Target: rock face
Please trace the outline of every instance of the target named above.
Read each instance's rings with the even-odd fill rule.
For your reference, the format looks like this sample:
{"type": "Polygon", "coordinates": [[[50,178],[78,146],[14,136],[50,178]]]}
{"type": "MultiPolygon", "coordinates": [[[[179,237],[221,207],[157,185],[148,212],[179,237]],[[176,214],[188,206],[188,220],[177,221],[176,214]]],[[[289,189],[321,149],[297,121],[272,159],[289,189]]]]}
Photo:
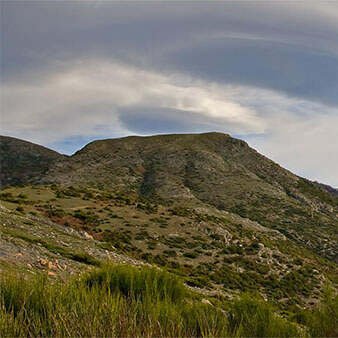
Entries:
{"type": "Polygon", "coordinates": [[[2,154],[5,159],[1,175],[4,184],[32,183],[36,184],[47,183],[93,187],[117,193],[124,193],[157,203],[172,204],[208,205],[222,211],[227,211],[279,232],[305,246],[330,258],[337,259],[337,246],[336,229],[338,225],[338,197],[324,189],[318,184],[299,177],[286,170],[249,147],[245,142],[220,133],[208,133],[204,134],[166,135],[147,137],[131,137],[94,141],[70,157],[66,157],[45,148],[14,139],[2,138],[2,154]],[[19,154],[16,160],[15,151],[19,154]],[[325,239],[325,250],[323,246],[325,239]]]}

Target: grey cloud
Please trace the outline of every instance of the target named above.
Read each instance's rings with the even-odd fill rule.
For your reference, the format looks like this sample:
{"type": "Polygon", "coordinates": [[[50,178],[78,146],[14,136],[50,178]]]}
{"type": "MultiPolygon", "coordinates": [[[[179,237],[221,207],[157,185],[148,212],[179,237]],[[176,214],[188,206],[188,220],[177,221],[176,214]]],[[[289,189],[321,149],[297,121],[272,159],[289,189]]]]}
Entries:
{"type": "Polygon", "coordinates": [[[155,129],[157,133],[181,133],[201,131],[206,127],[201,124],[196,123],[194,119],[191,120],[191,115],[195,113],[181,111],[176,109],[147,107],[139,107],[132,109],[122,109],[119,113],[121,123],[128,129],[134,133],[144,135],[151,134],[155,129]]]}
{"type": "Polygon", "coordinates": [[[2,24],[2,77],[7,80],[19,73],[20,69],[38,67],[51,59],[87,56],[119,59],[159,70],[163,68],[174,70],[178,67],[185,72],[203,76],[208,75],[209,79],[223,83],[247,83],[272,88],[296,95],[313,97],[329,104],[337,104],[336,93],[337,59],[332,54],[338,55],[337,39],[338,31],[338,15],[333,14],[338,7],[331,3],[320,2],[320,5],[276,2],[272,4],[265,3],[218,2],[198,3],[180,2],[180,4],[167,2],[117,3],[104,2],[98,3],[82,2],[15,2],[2,2],[3,11],[2,24]],[[212,39],[216,35],[239,34],[244,36],[251,34],[268,40],[260,41],[237,39],[212,39]],[[224,63],[224,59],[231,64],[231,70],[224,63]],[[281,40],[287,43],[277,43],[281,40]],[[273,43],[266,41],[278,41],[273,43]]]}
{"type": "Polygon", "coordinates": [[[324,103],[338,106],[338,57],[321,54],[308,48],[300,48],[296,46],[281,44],[269,41],[259,41],[243,39],[223,39],[210,41],[202,45],[190,46],[171,55],[167,55],[163,63],[181,71],[188,72],[197,76],[222,83],[231,83],[256,86],[278,90],[293,96],[297,96],[320,101],[324,103]]]}
{"type": "Polygon", "coordinates": [[[154,132],[163,134],[168,133],[197,133],[210,131],[227,132],[235,127],[233,122],[220,118],[211,118],[202,114],[196,114],[196,112],[186,111],[175,109],[156,107],[135,107],[132,109],[121,109],[119,112],[119,119],[126,129],[127,129],[134,133],[141,135],[148,135],[154,132]]]}
{"type": "Polygon", "coordinates": [[[3,99],[1,103],[2,111],[6,112],[2,120],[2,130],[6,133],[21,133],[30,137],[34,137],[35,141],[55,142],[76,135],[117,135],[137,130],[131,116],[138,112],[139,116],[138,121],[142,121],[142,117],[149,120],[151,115],[157,123],[153,128],[153,132],[159,132],[161,120],[171,123],[172,127],[181,125],[187,127],[188,122],[193,126],[204,124],[204,128],[212,128],[216,125],[226,126],[227,131],[243,133],[264,131],[265,123],[252,109],[238,103],[238,95],[232,87],[220,87],[201,80],[184,79],[181,75],[171,76],[116,62],[93,60],[68,61],[61,67],[52,67],[50,72],[43,70],[41,75],[34,71],[24,75],[18,80],[3,85],[2,92],[3,99]],[[157,115],[153,114],[157,110],[157,115]]]}

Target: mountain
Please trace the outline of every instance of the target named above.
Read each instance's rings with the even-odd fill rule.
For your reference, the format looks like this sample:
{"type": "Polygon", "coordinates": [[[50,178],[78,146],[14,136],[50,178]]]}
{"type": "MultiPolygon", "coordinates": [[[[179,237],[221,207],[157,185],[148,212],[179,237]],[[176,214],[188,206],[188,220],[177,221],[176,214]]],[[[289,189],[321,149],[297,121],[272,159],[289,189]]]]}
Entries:
{"type": "Polygon", "coordinates": [[[299,177],[258,153],[243,141],[220,133],[208,133],[204,134],[166,135],[146,137],[131,137],[94,141],[70,157],[66,157],[56,154],[48,164],[48,170],[32,172],[27,179],[26,170],[12,173],[12,181],[40,184],[51,184],[70,185],[97,188],[116,193],[129,194],[150,202],[158,202],[165,205],[202,206],[212,206],[220,210],[233,213],[256,222],[271,229],[276,229],[303,246],[333,260],[338,260],[337,252],[338,197],[330,193],[319,184],[299,177]]]}
{"type": "Polygon", "coordinates": [[[10,137],[0,136],[0,188],[10,185],[16,185],[25,184],[33,178],[40,177],[56,162],[63,159],[64,156],[54,151],[33,143],[10,137]]]}

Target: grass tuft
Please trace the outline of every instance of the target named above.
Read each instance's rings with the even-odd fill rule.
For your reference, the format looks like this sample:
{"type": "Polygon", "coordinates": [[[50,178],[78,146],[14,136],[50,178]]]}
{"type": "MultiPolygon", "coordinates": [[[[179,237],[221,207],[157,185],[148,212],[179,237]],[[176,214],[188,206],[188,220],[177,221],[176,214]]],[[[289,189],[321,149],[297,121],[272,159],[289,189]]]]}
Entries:
{"type": "Polygon", "coordinates": [[[138,336],[175,337],[302,337],[337,336],[336,326],[338,315],[337,306],[338,300],[331,295],[327,295],[320,307],[312,312],[308,312],[301,316],[303,329],[299,329],[296,318],[292,322],[276,314],[276,310],[269,303],[250,295],[245,295],[231,303],[216,299],[213,304],[201,301],[201,296],[191,291],[187,290],[179,278],[165,271],[153,268],[106,264],[90,272],[64,283],[56,281],[52,282],[45,276],[27,279],[21,279],[14,276],[0,277],[0,337],[35,336],[57,337],[70,336],[113,336],[134,337],[138,336]]]}

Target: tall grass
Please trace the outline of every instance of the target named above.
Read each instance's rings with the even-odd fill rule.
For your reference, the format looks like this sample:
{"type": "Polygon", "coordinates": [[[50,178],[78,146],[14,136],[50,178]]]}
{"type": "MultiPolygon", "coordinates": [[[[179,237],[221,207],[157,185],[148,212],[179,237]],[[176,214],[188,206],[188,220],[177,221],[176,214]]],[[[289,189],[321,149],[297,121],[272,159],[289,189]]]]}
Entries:
{"type": "Polygon", "coordinates": [[[95,336],[148,337],[204,337],[208,336],[229,337],[269,336],[280,337],[301,336],[296,325],[274,314],[274,309],[263,301],[246,296],[228,305],[219,300],[216,305],[205,304],[201,302],[201,296],[189,291],[176,276],[161,270],[150,268],[107,264],[65,284],[58,282],[51,283],[45,276],[26,280],[8,276],[0,279],[0,337],[36,336],[61,337],[95,336]]]}
{"type": "Polygon", "coordinates": [[[310,330],[310,335],[317,337],[338,337],[338,296],[333,294],[331,290],[326,290],[324,294],[324,300],[320,306],[307,316],[306,323],[310,330]]]}
{"type": "Polygon", "coordinates": [[[0,337],[25,336],[127,336],[131,337],[144,336],[227,336],[227,323],[223,312],[216,308],[202,303],[191,295],[179,279],[171,274],[154,269],[146,268],[139,268],[123,265],[118,266],[106,265],[78,279],[72,280],[66,284],[49,282],[45,276],[30,280],[19,280],[13,277],[2,278],[0,282],[0,337]]]}
{"type": "Polygon", "coordinates": [[[82,281],[87,285],[91,287],[108,288],[112,292],[116,294],[121,294],[125,297],[138,299],[143,301],[148,297],[150,297],[151,301],[166,300],[173,302],[181,302],[187,295],[188,291],[182,284],[178,277],[165,271],[147,267],[139,268],[133,268],[127,265],[107,265],[102,269],[97,269],[85,276],[82,281]]]}
{"type": "Polygon", "coordinates": [[[299,337],[300,333],[297,326],[285,320],[285,319],[275,315],[273,307],[269,304],[260,299],[254,298],[249,295],[245,295],[236,300],[230,307],[228,316],[229,322],[229,331],[231,336],[238,337],[299,337]]]}

